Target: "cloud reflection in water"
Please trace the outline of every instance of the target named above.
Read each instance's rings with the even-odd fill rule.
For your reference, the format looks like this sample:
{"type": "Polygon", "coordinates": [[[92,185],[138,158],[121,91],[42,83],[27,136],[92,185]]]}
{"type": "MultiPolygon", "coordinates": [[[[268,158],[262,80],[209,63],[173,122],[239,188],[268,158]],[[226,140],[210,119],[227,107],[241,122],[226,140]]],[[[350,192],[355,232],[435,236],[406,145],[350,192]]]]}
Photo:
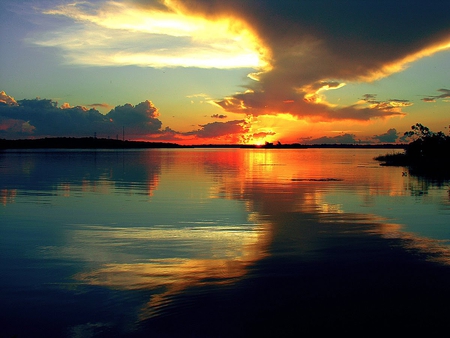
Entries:
{"type": "Polygon", "coordinates": [[[81,248],[87,254],[91,254],[101,247],[105,250],[117,250],[116,246],[110,243],[120,242],[119,246],[127,246],[127,252],[132,251],[138,246],[141,251],[146,246],[165,246],[167,250],[171,248],[176,252],[179,247],[183,248],[184,254],[188,253],[192,257],[172,257],[137,259],[137,263],[106,263],[91,271],[78,273],[74,278],[84,283],[116,289],[129,290],[147,289],[156,291],[144,308],[141,314],[141,319],[145,319],[154,315],[172,299],[170,298],[188,288],[210,284],[224,284],[231,283],[245,275],[248,266],[267,255],[267,247],[270,242],[270,233],[266,227],[259,225],[249,225],[223,226],[216,225],[198,228],[194,227],[154,229],[146,228],[123,228],[87,227],[74,231],[72,240],[80,243],[74,245],[81,248]]]}
{"type": "MultiPolygon", "coordinates": [[[[73,262],[77,270],[72,276],[81,288],[89,285],[112,289],[144,292],[139,320],[153,318],[164,311],[183,295],[205,286],[228,286],[255,277],[257,269],[272,259],[290,263],[290,259],[305,262],[330,263],[337,252],[348,259],[356,259],[354,253],[365,249],[363,241],[370,236],[385,239],[394,239],[404,249],[423,252],[429,258],[448,263],[448,243],[443,239],[433,239],[412,230],[418,214],[425,214],[440,222],[448,220],[449,200],[446,191],[421,184],[412,176],[402,177],[403,168],[390,168],[374,165],[372,158],[380,152],[309,149],[299,150],[185,149],[141,151],[44,153],[10,154],[1,158],[1,194],[5,215],[20,224],[19,214],[14,214],[25,200],[28,214],[34,212],[28,231],[46,230],[55,239],[50,244],[47,238],[40,244],[39,259],[47,258],[73,262]],[[45,205],[36,200],[36,195],[45,194],[45,205]],[[347,251],[349,242],[355,251],[347,251]]],[[[287,270],[287,274],[296,274],[297,270],[287,270]]]]}

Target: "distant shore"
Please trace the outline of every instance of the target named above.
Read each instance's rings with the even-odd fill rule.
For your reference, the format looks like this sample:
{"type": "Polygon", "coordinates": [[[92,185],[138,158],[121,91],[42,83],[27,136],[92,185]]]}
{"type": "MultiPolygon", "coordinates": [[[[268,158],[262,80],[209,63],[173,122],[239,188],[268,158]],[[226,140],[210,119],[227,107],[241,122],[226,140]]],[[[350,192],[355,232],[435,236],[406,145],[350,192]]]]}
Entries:
{"type": "Polygon", "coordinates": [[[135,149],[158,148],[270,148],[279,149],[324,148],[366,148],[395,149],[405,149],[406,144],[301,144],[297,143],[289,144],[283,144],[279,143],[275,144],[267,142],[263,145],[237,144],[213,144],[191,145],[180,145],[176,143],[137,141],[87,137],[83,138],[63,137],[57,137],[53,138],[27,139],[10,140],[0,139],[0,149],[93,149],[135,149]]]}

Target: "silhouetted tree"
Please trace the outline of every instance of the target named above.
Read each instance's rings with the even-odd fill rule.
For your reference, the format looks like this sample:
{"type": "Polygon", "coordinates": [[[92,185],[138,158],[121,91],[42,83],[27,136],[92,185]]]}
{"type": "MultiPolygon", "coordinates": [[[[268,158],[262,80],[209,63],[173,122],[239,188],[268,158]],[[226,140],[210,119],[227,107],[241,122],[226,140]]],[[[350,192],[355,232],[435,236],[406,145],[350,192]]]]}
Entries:
{"type": "Polygon", "coordinates": [[[443,132],[433,132],[427,127],[419,123],[417,123],[411,127],[411,131],[405,132],[404,136],[413,137],[414,139],[408,146],[406,150],[406,156],[415,162],[422,162],[426,165],[425,161],[430,161],[431,163],[440,162],[449,162],[450,158],[450,137],[445,135],[443,132]]]}

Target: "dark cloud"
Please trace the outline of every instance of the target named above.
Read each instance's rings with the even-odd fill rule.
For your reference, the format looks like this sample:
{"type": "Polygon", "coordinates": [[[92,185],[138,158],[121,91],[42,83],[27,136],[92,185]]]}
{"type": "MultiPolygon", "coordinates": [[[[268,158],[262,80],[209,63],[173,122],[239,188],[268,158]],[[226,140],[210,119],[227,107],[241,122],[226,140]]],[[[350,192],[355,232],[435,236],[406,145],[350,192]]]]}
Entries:
{"type": "Polygon", "coordinates": [[[201,138],[215,138],[227,136],[232,135],[236,135],[240,136],[243,133],[249,131],[245,125],[245,120],[232,120],[234,121],[222,122],[214,122],[203,125],[200,125],[201,128],[195,131],[193,131],[183,134],[190,136],[195,136],[201,138]]]}
{"type": "Polygon", "coordinates": [[[379,135],[372,136],[374,137],[372,138],[382,143],[393,143],[397,141],[399,137],[397,130],[395,128],[391,128],[393,129],[389,129],[386,133],[379,135]]]}
{"type": "Polygon", "coordinates": [[[99,135],[105,137],[121,134],[124,127],[128,136],[135,136],[160,133],[161,123],[158,118],[157,108],[149,101],[142,102],[135,106],[129,104],[118,106],[105,115],[93,108],[89,109],[81,106],[71,107],[66,103],[59,108],[57,102],[47,99],[22,99],[15,104],[0,104],[0,137],[5,138],[41,137],[52,136],[70,136],[74,137],[99,135]]]}
{"type": "Polygon", "coordinates": [[[147,101],[139,103],[138,105],[134,106],[130,104],[126,104],[122,106],[117,106],[109,112],[106,116],[112,122],[119,126],[123,126],[127,128],[127,135],[143,135],[160,132],[159,131],[162,125],[161,121],[157,117],[159,116],[158,109],[154,106],[152,102],[147,100],[147,101]]]}
{"type": "Polygon", "coordinates": [[[367,102],[374,101],[376,99],[377,95],[378,94],[364,94],[362,98],[362,100],[366,101],[367,102]]]}
{"type": "Polygon", "coordinates": [[[436,102],[436,99],[433,97],[427,97],[420,99],[425,102],[436,102]]]}
{"type": "Polygon", "coordinates": [[[114,107],[106,103],[94,103],[92,104],[87,105],[87,107],[96,108],[102,108],[111,109],[114,107]]]}
{"type": "Polygon", "coordinates": [[[443,93],[437,97],[440,98],[450,98],[450,89],[446,89],[442,88],[443,89],[439,89],[437,90],[443,93]]]}
{"type": "Polygon", "coordinates": [[[93,108],[89,109],[81,106],[73,107],[66,103],[60,106],[55,101],[47,99],[28,99],[16,101],[3,92],[0,95],[0,138],[6,138],[10,139],[32,137],[63,136],[79,137],[94,136],[103,137],[121,135],[124,129],[127,138],[132,139],[140,138],[141,139],[179,142],[189,140],[213,138],[228,142],[237,143],[241,141],[242,134],[248,132],[248,127],[244,119],[225,122],[216,122],[200,125],[199,129],[185,133],[178,132],[168,127],[162,129],[162,123],[158,118],[159,114],[157,109],[152,102],[147,100],[136,105],[126,104],[117,106],[105,115],[93,108]]]}
{"type": "Polygon", "coordinates": [[[448,13],[450,9],[450,2],[438,1],[438,5],[430,6],[422,1],[389,1],[384,0],[360,1],[344,1],[320,0],[316,1],[264,0],[231,0],[227,1],[211,0],[186,0],[176,2],[183,11],[212,18],[230,15],[239,17],[250,25],[270,52],[271,70],[259,74],[259,82],[246,84],[248,88],[254,90],[218,102],[225,110],[256,115],[284,112],[301,117],[329,116],[333,119],[347,119],[350,115],[367,119],[392,116],[391,105],[380,105],[368,108],[379,111],[372,114],[366,111],[358,115],[359,106],[350,106],[338,111],[329,105],[320,103],[313,96],[314,92],[324,87],[337,88],[338,84],[347,81],[371,80],[398,71],[399,67],[391,67],[420,56],[419,53],[428,50],[432,53],[440,45],[450,40],[450,26],[448,22],[448,13]],[[297,103],[286,107],[279,102],[291,100],[297,103]]]}
{"type": "Polygon", "coordinates": [[[212,118],[223,119],[227,118],[227,115],[219,114],[215,114],[210,117],[212,118]]]}
{"type": "Polygon", "coordinates": [[[366,102],[370,105],[371,110],[372,109],[376,109],[386,111],[388,111],[402,107],[407,107],[413,105],[413,103],[408,100],[402,99],[389,99],[384,101],[376,100],[377,95],[375,94],[364,94],[362,100],[366,102]]]}
{"type": "Polygon", "coordinates": [[[18,105],[14,106],[0,106],[0,126],[1,136],[7,138],[13,138],[31,136],[90,136],[95,132],[101,130],[106,121],[104,116],[94,109],[87,109],[83,107],[75,107],[62,109],[57,107],[57,102],[47,99],[17,100],[18,105]]]}
{"type": "Polygon", "coordinates": [[[438,95],[430,96],[422,98],[422,101],[427,102],[434,102],[438,99],[449,99],[450,97],[450,89],[446,89],[442,88],[437,90],[443,94],[438,95]]]}
{"type": "Polygon", "coordinates": [[[324,136],[319,138],[313,139],[310,138],[306,139],[301,139],[302,144],[354,144],[360,142],[355,139],[355,135],[346,133],[333,137],[324,136]]]}
{"type": "Polygon", "coordinates": [[[400,137],[399,140],[399,141],[403,143],[407,143],[411,142],[411,138],[409,136],[405,135],[404,135],[400,137]]]}
{"type": "Polygon", "coordinates": [[[268,136],[272,136],[277,134],[274,132],[257,132],[259,133],[254,133],[252,136],[253,139],[255,140],[259,139],[263,139],[267,137],[268,136]]]}

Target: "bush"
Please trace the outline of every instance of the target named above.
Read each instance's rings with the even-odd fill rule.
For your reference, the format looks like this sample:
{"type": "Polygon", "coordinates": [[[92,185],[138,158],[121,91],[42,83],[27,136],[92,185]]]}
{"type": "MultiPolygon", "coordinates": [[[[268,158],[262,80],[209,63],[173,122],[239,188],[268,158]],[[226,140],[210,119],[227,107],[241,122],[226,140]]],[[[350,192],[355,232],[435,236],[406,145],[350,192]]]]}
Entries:
{"type": "Polygon", "coordinates": [[[431,131],[426,127],[418,123],[411,127],[412,131],[406,132],[405,136],[415,137],[416,139],[410,143],[406,149],[406,155],[409,160],[413,162],[425,164],[429,163],[433,164],[437,162],[441,162],[448,163],[450,160],[450,137],[441,132],[435,133],[431,131]]]}

